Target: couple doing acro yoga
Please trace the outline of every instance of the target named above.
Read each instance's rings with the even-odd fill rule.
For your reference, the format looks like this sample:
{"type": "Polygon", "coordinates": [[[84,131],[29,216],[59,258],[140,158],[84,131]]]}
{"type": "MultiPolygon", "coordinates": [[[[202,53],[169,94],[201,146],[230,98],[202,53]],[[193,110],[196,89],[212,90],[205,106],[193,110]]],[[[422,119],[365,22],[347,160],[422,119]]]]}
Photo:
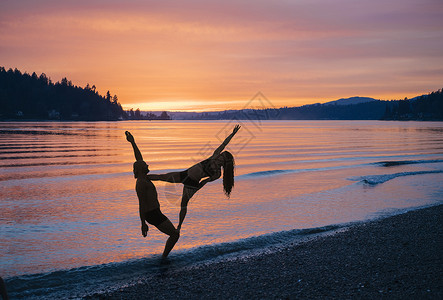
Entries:
{"type": "Polygon", "coordinates": [[[139,201],[139,210],[141,222],[141,229],[143,237],[146,237],[149,229],[147,223],[155,226],[162,232],[170,236],[169,237],[164,248],[163,257],[167,257],[170,252],[180,237],[180,231],[187,212],[187,206],[192,196],[206,184],[221,177],[221,168],[223,168],[223,187],[225,194],[229,197],[234,184],[234,158],[231,153],[227,151],[223,151],[232,138],[239,130],[240,126],[236,125],[232,132],[214,152],[211,157],[192,166],[186,170],[179,172],[172,172],[164,174],[148,174],[150,171],[139,150],[131,133],[127,131],[125,132],[127,141],[130,142],[133,148],[136,161],[133,165],[134,176],[137,180],[136,185],[136,191],[139,201]],[[156,189],[151,180],[159,180],[174,183],[181,183],[184,185],[179,216],[179,223],[176,229],[169,219],[161,212],[156,189]]]}

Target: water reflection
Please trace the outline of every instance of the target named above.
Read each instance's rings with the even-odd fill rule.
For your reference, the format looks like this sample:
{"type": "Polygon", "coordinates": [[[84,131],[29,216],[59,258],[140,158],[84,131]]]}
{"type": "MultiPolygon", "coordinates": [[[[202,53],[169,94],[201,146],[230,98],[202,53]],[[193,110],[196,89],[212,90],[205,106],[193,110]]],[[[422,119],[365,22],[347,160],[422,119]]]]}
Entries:
{"type": "MultiPolygon", "coordinates": [[[[163,173],[184,169],[208,157],[208,149],[214,150],[221,142],[216,136],[230,123],[217,121],[211,122],[137,122],[90,122],[0,123],[0,248],[5,249],[0,264],[0,273],[8,276],[54,269],[105,263],[161,253],[165,240],[165,236],[152,228],[147,239],[141,238],[137,202],[132,174],[133,155],[129,150],[124,134],[125,129],[133,133],[153,173],[163,173]]],[[[443,181],[441,174],[426,174],[418,176],[404,176],[369,189],[347,179],[351,177],[443,169],[442,137],[443,124],[428,122],[358,122],[264,121],[259,125],[248,128],[254,137],[240,130],[237,143],[234,139],[227,149],[236,155],[236,187],[229,200],[223,197],[220,182],[210,183],[193,197],[177,250],[283,230],[321,226],[365,217],[369,214],[388,208],[404,207],[429,203],[437,193],[436,186],[443,181]],[[269,172],[264,176],[254,176],[255,172],[269,172]]],[[[156,184],[163,211],[176,226],[178,221],[179,203],[182,189],[175,191],[168,183],[156,184]]]]}
{"type": "Polygon", "coordinates": [[[0,134],[15,135],[76,135],[89,136],[87,137],[94,136],[85,132],[77,133],[79,132],[61,131],[57,131],[37,130],[22,130],[16,129],[18,130],[0,130],[0,134]]]}
{"type": "MultiPolygon", "coordinates": [[[[20,167],[28,167],[49,166],[57,166],[78,165],[92,165],[96,164],[96,162],[86,161],[62,161],[60,162],[56,162],[34,163],[26,163],[18,164],[20,163],[6,164],[0,164],[0,167],[4,168],[15,167],[13,168],[20,167]]],[[[115,161],[105,161],[102,163],[108,164],[112,164],[119,163],[122,161],[118,160],[113,160],[115,161]]],[[[69,158],[70,156],[64,156],[64,158],[69,158]]],[[[94,156],[83,156],[86,157],[96,157],[94,156]]],[[[79,156],[71,156],[73,157],[81,157],[79,156]]]]}

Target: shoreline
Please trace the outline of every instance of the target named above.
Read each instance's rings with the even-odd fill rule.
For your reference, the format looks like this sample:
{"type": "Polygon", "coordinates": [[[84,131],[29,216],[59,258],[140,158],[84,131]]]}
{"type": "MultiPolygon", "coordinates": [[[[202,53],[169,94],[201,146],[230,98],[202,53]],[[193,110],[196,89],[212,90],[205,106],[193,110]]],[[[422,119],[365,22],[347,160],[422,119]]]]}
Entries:
{"type": "Polygon", "coordinates": [[[352,226],[348,230],[310,240],[306,242],[288,245],[277,252],[262,254],[247,258],[240,258],[172,271],[165,270],[161,275],[154,276],[130,286],[111,292],[87,296],[86,299],[236,299],[263,298],[267,299],[320,298],[348,299],[353,298],[416,298],[437,299],[443,298],[443,215],[443,204],[352,226]]]}

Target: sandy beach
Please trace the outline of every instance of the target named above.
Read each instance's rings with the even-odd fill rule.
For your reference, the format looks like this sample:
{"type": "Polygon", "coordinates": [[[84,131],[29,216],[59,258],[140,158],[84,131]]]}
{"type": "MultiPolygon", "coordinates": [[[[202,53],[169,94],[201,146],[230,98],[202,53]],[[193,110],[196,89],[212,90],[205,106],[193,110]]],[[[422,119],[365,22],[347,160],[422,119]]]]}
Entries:
{"type": "Polygon", "coordinates": [[[276,252],[263,254],[253,257],[230,260],[187,269],[175,270],[168,269],[164,273],[132,286],[111,293],[91,295],[90,299],[246,299],[269,298],[273,299],[322,298],[348,299],[353,298],[377,299],[382,298],[443,299],[443,232],[443,205],[440,205],[353,226],[348,230],[299,244],[290,245],[276,252]]]}

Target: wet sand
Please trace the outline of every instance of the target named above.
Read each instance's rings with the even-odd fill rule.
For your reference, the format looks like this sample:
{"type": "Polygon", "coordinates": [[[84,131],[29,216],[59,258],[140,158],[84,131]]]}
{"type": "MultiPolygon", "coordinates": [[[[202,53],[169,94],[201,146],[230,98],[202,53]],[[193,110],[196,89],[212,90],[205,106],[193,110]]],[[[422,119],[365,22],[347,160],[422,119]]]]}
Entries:
{"type": "Polygon", "coordinates": [[[91,296],[92,299],[284,299],[332,298],[337,299],[378,299],[382,298],[397,299],[443,299],[443,205],[442,205],[353,226],[349,230],[332,235],[318,238],[304,243],[289,245],[279,251],[248,258],[242,258],[179,270],[169,271],[132,286],[106,294],[91,296]]]}

